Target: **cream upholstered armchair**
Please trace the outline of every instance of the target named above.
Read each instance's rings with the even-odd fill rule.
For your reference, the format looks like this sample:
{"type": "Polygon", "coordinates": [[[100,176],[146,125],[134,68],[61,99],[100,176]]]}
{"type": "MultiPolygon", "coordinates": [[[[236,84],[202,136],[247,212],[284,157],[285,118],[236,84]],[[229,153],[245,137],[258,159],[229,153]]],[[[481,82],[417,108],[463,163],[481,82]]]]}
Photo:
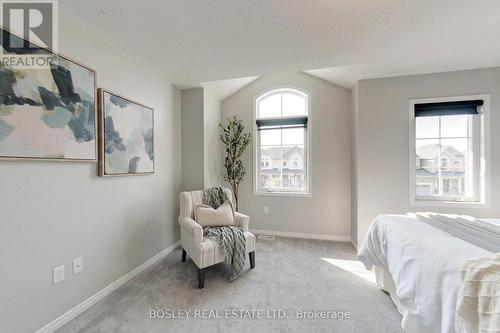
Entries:
{"type": "MultiPolygon", "coordinates": [[[[200,191],[180,192],[180,212],[179,221],[181,232],[182,261],[186,261],[186,253],[191,258],[198,268],[198,288],[204,288],[204,281],[205,269],[208,267],[224,261],[224,256],[219,247],[218,243],[203,236],[203,228],[194,219],[194,212],[195,206],[202,203],[203,191],[199,190],[200,191]]],[[[235,212],[235,223],[243,229],[246,241],[246,252],[249,253],[250,267],[255,269],[255,249],[256,247],[255,236],[248,230],[250,218],[242,213],[235,212]]],[[[233,204],[233,197],[230,189],[223,189],[229,199],[233,204]]]]}

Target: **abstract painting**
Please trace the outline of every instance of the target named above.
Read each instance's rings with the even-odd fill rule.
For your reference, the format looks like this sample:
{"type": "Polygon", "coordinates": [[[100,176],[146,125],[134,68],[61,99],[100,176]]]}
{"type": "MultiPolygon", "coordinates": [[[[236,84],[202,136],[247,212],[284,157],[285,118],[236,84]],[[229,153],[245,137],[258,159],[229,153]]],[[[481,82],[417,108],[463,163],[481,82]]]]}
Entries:
{"type": "Polygon", "coordinates": [[[135,175],[142,174],[150,174],[154,172],[154,126],[153,109],[132,101],[103,89],[99,89],[98,94],[99,118],[100,122],[99,127],[100,146],[99,155],[99,176],[135,175]]]}
{"type": "MultiPolygon", "coordinates": [[[[45,68],[12,68],[5,64],[0,64],[0,158],[20,158],[62,160],[97,161],[95,94],[95,72],[61,55],[53,54],[47,50],[42,51],[52,54],[56,61],[45,68]]],[[[19,38],[0,28],[2,35],[1,51],[3,55],[18,54],[5,44],[8,38],[19,38]]]]}

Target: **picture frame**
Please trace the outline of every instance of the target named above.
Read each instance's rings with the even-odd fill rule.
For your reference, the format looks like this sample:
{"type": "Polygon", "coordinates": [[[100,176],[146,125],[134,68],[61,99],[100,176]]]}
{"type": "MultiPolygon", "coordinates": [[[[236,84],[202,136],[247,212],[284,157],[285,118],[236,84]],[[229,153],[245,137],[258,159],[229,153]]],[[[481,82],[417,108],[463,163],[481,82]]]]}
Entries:
{"type": "Polygon", "coordinates": [[[7,38],[16,38],[36,48],[30,49],[25,53],[50,55],[57,59],[57,64],[46,69],[15,69],[4,66],[0,66],[0,82],[13,82],[10,87],[6,84],[0,86],[0,119],[0,159],[9,160],[33,160],[56,161],[97,162],[98,158],[97,129],[96,82],[97,76],[95,70],[71,58],[38,45],[0,27],[1,45],[3,54],[10,54],[5,44],[7,38]]]}
{"type": "Polygon", "coordinates": [[[154,174],[154,110],[150,107],[100,87],[97,91],[98,99],[98,136],[99,140],[98,165],[98,173],[100,177],[154,174]]]}

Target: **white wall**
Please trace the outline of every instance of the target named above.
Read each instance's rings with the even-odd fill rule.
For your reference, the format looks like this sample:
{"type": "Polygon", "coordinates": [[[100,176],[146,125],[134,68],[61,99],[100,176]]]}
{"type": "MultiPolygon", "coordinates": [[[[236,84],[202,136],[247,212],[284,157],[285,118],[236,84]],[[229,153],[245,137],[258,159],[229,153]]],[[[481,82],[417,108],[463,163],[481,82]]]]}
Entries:
{"type": "Polygon", "coordinates": [[[203,88],[193,88],[191,89],[185,89],[181,91],[182,147],[182,190],[188,191],[201,189],[204,185],[204,126],[203,122],[204,116],[204,95],[203,88]]]}
{"type": "Polygon", "coordinates": [[[155,112],[155,175],[140,176],[97,178],[97,165],[92,163],[28,161],[0,161],[0,332],[31,332],[35,331],[144,262],[179,239],[177,220],[178,212],[178,195],[181,177],[180,93],[152,67],[146,69],[139,61],[135,61],[119,50],[112,48],[108,41],[86,24],[79,24],[76,18],[60,13],[60,52],[96,69],[98,85],[153,107],[155,112]],[[51,269],[62,264],[66,265],[66,280],[56,285],[52,285],[51,269]],[[71,273],[72,258],[84,257],[84,271],[77,275],[71,273]]]}
{"type": "Polygon", "coordinates": [[[221,103],[213,93],[207,88],[200,87],[181,90],[182,148],[182,189],[188,191],[195,190],[222,185],[222,147],[219,141],[219,129],[218,125],[221,120],[221,103]]]}
{"type": "Polygon", "coordinates": [[[222,145],[219,139],[220,128],[218,126],[221,121],[221,103],[210,89],[204,88],[204,94],[203,98],[204,102],[203,125],[204,129],[204,187],[206,188],[216,186],[221,186],[223,183],[223,168],[222,145]]]}
{"type": "Polygon", "coordinates": [[[351,91],[351,119],[352,123],[351,144],[351,239],[353,243],[357,246],[358,228],[357,219],[358,221],[358,182],[357,178],[358,174],[357,169],[358,163],[357,159],[358,135],[358,89],[357,82],[351,91]]]}
{"type": "Polygon", "coordinates": [[[244,160],[247,171],[246,179],[242,184],[240,210],[252,217],[251,228],[278,231],[340,236],[350,238],[350,168],[351,128],[350,91],[303,73],[287,73],[289,74],[273,75],[260,78],[222,102],[222,119],[235,115],[243,120],[247,129],[252,131],[254,97],[268,89],[279,86],[293,86],[311,92],[311,118],[312,140],[311,150],[312,170],[312,197],[268,196],[254,196],[252,184],[253,153],[251,145],[244,155],[244,160]],[[264,214],[263,207],[267,206],[271,209],[268,215],[264,214]]]}
{"type": "Polygon", "coordinates": [[[500,68],[485,69],[381,79],[365,80],[358,82],[358,145],[357,150],[358,190],[358,243],[364,238],[368,226],[377,214],[386,213],[405,213],[409,211],[429,210],[473,215],[479,217],[500,217],[500,181],[500,68]],[[491,158],[491,208],[459,209],[438,209],[430,207],[409,207],[409,200],[409,99],[416,98],[437,97],[478,94],[491,93],[491,116],[490,120],[491,158]]]}

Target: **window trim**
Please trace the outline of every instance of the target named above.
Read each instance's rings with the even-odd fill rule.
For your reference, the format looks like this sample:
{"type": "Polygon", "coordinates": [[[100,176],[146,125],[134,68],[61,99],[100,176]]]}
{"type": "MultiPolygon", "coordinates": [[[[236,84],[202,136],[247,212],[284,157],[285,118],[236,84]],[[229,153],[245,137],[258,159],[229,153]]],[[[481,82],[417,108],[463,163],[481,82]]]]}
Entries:
{"type": "Polygon", "coordinates": [[[491,195],[490,174],[490,94],[477,94],[475,95],[470,95],[430,98],[409,99],[409,104],[409,199],[409,203],[411,207],[438,207],[483,208],[489,208],[491,195]],[[420,103],[447,102],[454,101],[474,100],[481,98],[484,102],[479,122],[481,129],[478,140],[474,143],[480,145],[479,177],[480,181],[476,185],[475,194],[479,201],[466,201],[462,202],[458,201],[443,200],[417,199],[416,192],[416,172],[415,125],[416,124],[414,106],[420,103]]]}
{"type": "MultiPolygon", "coordinates": [[[[312,161],[311,157],[312,147],[311,135],[312,131],[312,109],[311,96],[310,92],[300,87],[288,85],[279,85],[265,90],[256,95],[253,100],[253,118],[252,122],[253,126],[253,132],[254,136],[252,157],[253,161],[253,196],[280,196],[284,197],[288,196],[293,197],[312,197],[312,161]],[[304,147],[306,177],[307,187],[306,191],[302,192],[284,191],[264,191],[258,190],[258,183],[259,179],[257,169],[259,166],[259,159],[257,155],[259,149],[260,141],[258,136],[256,123],[257,119],[257,104],[259,100],[272,93],[279,91],[286,91],[289,90],[294,90],[306,96],[307,98],[307,115],[308,121],[305,133],[306,137],[306,143],[304,147]]],[[[266,120],[270,118],[262,118],[266,120]]]]}

